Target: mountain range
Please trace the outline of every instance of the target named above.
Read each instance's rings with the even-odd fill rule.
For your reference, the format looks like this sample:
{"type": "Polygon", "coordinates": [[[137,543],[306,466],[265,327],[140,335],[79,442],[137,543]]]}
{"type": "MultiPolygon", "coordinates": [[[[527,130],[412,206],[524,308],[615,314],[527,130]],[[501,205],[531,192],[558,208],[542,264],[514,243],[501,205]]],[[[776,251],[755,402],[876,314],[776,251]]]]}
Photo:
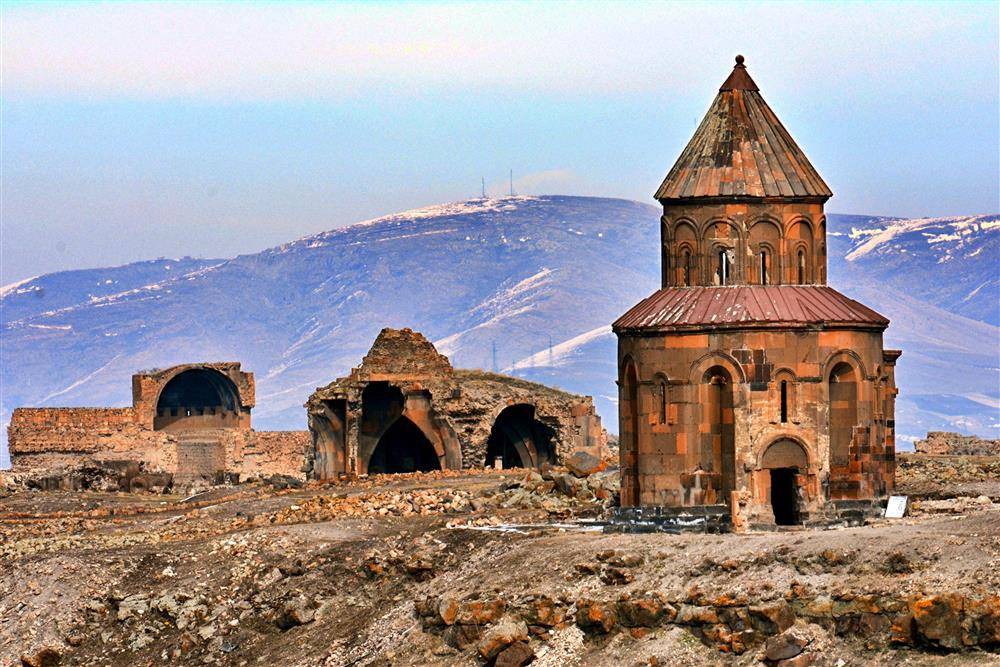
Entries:
{"type": "MultiPolygon", "coordinates": [[[[140,369],[204,360],[238,360],[257,376],[257,401],[253,419],[257,429],[305,428],[304,402],[312,390],[355,367],[382,326],[409,327],[423,332],[459,367],[495,369],[593,396],[607,428],[616,431],[615,342],[609,323],[659,286],[659,209],[629,200],[566,196],[545,196],[471,200],[404,212],[307,237],[257,253],[226,259],[159,259],[114,267],[61,272],[32,278],[0,289],[2,349],[0,417],[5,427],[15,406],[129,405],[131,374],[140,369]]],[[[914,219],[828,215],[829,283],[892,319],[885,345],[905,350],[898,366],[897,430],[904,444],[935,428],[997,437],[1000,432],[1000,327],[998,215],[914,219]]]]}

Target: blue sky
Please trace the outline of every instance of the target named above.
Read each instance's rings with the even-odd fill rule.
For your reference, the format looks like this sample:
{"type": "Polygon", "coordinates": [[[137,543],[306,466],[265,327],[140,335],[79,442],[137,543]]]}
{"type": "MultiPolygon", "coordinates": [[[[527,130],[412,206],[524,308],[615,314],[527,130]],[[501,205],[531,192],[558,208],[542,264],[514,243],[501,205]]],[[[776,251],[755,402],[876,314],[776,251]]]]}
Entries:
{"type": "Polygon", "coordinates": [[[247,4],[3,3],[0,220],[3,283],[59,269],[115,264],[158,256],[227,256],[257,250],[307,234],[400,210],[474,196],[484,176],[492,194],[502,193],[510,167],[519,193],[614,196],[652,202],[651,195],[700,120],[740,52],[764,95],[836,193],[828,208],[834,212],[911,216],[992,213],[999,211],[998,3],[618,3],[437,3],[247,4]]]}

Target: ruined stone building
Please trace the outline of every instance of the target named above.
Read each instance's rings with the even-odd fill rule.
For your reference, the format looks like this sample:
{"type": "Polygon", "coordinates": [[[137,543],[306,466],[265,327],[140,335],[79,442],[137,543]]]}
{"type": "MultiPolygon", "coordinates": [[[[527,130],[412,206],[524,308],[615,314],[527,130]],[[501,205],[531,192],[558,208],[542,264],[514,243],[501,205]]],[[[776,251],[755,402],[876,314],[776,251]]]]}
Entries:
{"type": "Polygon", "coordinates": [[[556,462],[573,450],[586,449],[599,456],[606,444],[606,435],[590,399],[508,376],[454,368],[419,332],[383,329],[359,368],[315,393],[306,405],[310,431],[256,431],[251,428],[251,411],[255,403],[254,376],[234,362],[188,364],[139,373],[132,377],[133,406],[124,408],[17,408],[8,429],[11,458],[14,470],[59,470],[91,463],[119,469],[168,474],[175,483],[234,480],[279,474],[327,480],[364,473],[388,473],[493,466],[498,458],[504,467],[538,467],[547,462],[556,462]]]}
{"type": "Polygon", "coordinates": [[[538,467],[547,462],[556,463],[571,452],[582,448],[599,455],[607,439],[590,397],[582,397],[512,377],[479,371],[455,369],[422,334],[408,330],[383,329],[359,367],[313,394],[306,403],[313,440],[313,456],[308,465],[311,477],[322,480],[361,474],[492,467],[498,458],[504,467],[538,467]]]}
{"type": "Polygon", "coordinates": [[[685,508],[729,505],[734,521],[793,524],[833,511],[839,501],[877,498],[892,490],[894,481],[894,366],[901,352],[882,348],[888,319],[826,285],[827,248],[824,204],[833,194],[765,101],[739,57],[697,130],[654,196],[662,204],[661,233],[662,288],[640,302],[613,324],[618,337],[620,445],[623,507],[685,508]]]}
{"type": "Polygon", "coordinates": [[[228,473],[232,477],[284,474],[300,476],[311,437],[306,431],[254,431],[251,427],[251,413],[255,400],[254,374],[242,371],[238,362],[186,364],[132,375],[132,408],[19,408],[14,411],[8,431],[11,459],[14,470],[67,468],[88,461],[113,465],[140,464],[143,470],[168,473],[179,483],[216,479],[228,473]]]}

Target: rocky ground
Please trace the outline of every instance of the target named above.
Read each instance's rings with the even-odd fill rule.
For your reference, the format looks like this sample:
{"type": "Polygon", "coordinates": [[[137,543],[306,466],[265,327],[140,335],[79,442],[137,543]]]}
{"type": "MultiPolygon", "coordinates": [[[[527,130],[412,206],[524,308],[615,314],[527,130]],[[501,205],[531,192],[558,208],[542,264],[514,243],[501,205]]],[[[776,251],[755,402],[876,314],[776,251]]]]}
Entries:
{"type": "Polygon", "coordinates": [[[282,479],[214,489],[196,496],[28,490],[19,484],[0,493],[0,665],[522,665],[703,665],[707,664],[860,665],[982,665],[1000,662],[1000,485],[996,458],[901,456],[900,488],[915,497],[910,517],[853,528],[721,535],[603,535],[593,524],[614,500],[617,476],[609,471],[581,477],[560,471],[439,473],[380,477],[340,486],[301,486],[282,479]]]}

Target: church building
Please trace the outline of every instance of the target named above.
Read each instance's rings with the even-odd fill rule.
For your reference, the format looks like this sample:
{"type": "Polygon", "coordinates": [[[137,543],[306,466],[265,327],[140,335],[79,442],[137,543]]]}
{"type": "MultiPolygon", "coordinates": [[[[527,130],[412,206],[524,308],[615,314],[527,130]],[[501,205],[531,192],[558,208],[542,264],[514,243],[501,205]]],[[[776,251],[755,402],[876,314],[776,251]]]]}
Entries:
{"type": "Polygon", "coordinates": [[[797,525],[832,516],[840,506],[883,497],[893,489],[895,461],[894,431],[895,363],[902,352],[882,348],[888,319],[828,286],[825,203],[833,194],[766,102],[739,55],[736,63],[697,130],[654,196],[664,208],[661,223],[662,286],[613,323],[618,340],[620,443],[623,508],[716,508],[736,525],[797,525]]]}

